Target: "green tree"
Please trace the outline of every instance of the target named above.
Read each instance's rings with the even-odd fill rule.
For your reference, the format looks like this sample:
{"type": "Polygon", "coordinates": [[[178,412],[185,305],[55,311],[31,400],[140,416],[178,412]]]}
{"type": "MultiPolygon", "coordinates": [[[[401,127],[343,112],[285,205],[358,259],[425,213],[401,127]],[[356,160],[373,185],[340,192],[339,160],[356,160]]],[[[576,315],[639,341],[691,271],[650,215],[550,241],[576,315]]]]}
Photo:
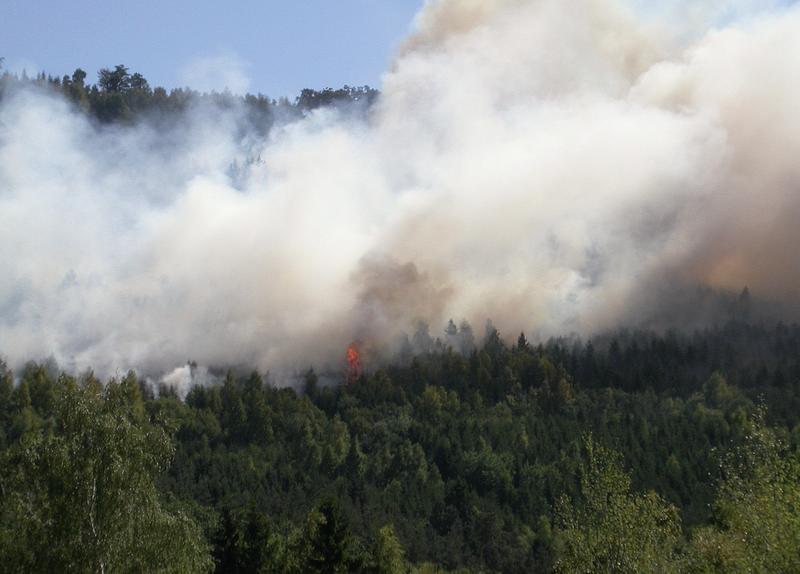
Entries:
{"type": "Polygon", "coordinates": [[[304,571],[322,574],[329,574],[351,572],[348,562],[350,557],[352,542],[347,521],[338,502],[331,499],[321,503],[318,508],[310,513],[306,525],[304,536],[306,545],[304,553],[306,557],[304,571]]]}
{"type": "Polygon", "coordinates": [[[120,93],[127,91],[131,86],[131,77],[128,68],[123,65],[116,65],[113,71],[104,67],[98,73],[98,84],[103,91],[110,92],[120,93]]]}
{"type": "Polygon", "coordinates": [[[146,92],[150,90],[150,87],[148,82],[141,73],[136,72],[130,76],[129,84],[131,89],[136,90],[144,91],[146,92]]]}
{"type": "Polygon", "coordinates": [[[84,87],[85,77],[86,79],[87,73],[83,69],[77,68],[72,75],[72,83],[82,88],[84,87]]]}
{"type": "Polygon", "coordinates": [[[103,573],[112,572],[204,572],[212,568],[208,550],[196,525],[182,512],[167,512],[160,504],[154,478],[165,470],[173,452],[169,437],[159,428],[136,421],[120,403],[103,399],[86,387],[65,384],[55,405],[53,427],[48,430],[31,431],[3,455],[0,488],[3,495],[0,504],[0,569],[5,571],[103,573]]]}
{"type": "Polygon", "coordinates": [[[0,359],[0,416],[7,413],[10,409],[13,392],[13,375],[4,360],[0,359]]]}
{"type": "Polygon", "coordinates": [[[622,469],[618,454],[599,445],[589,435],[584,442],[585,456],[580,478],[580,500],[574,503],[563,497],[558,507],[556,572],[571,573],[628,573],[633,574],[678,572],[676,549],[681,537],[681,530],[678,511],[653,492],[642,494],[632,492],[630,476],[622,469]]]}
{"type": "Polygon", "coordinates": [[[376,572],[379,574],[405,574],[408,570],[408,565],[405,559],[405,553],[402,545],[397,537],[392,525],[387,525],[380,529],[376,540],[374,553],[376,565],[376,572]]]}
{"type": "Polygon", "coordinates": [[[4,361],[0,358],[0,449],[5,448],[6,444],[8,429],[12,414],[13,405],[12,401],[14,389],[13,380],[13,375],[4,361]]]}
{"type": "Polygon", "coordinates": [[[304,388],[304,394],[312,400],[316,398],[318,392],[319,386],[319,382],[318,377],[312,367],[305,373],[304,388]]]}
{"type": "Polygon", "coordinates": [[[692,541],[691,571],[699,573],[785,574],[800,572],[800,458],[796,452],[792,453],[770,428],[763,426],[763,413],[757,415],[752,431],[741,446],[737,447],[724,459],[723,468],[724,475],[715,504],[716,527],[706,527],[695,531],[692,541]]]}

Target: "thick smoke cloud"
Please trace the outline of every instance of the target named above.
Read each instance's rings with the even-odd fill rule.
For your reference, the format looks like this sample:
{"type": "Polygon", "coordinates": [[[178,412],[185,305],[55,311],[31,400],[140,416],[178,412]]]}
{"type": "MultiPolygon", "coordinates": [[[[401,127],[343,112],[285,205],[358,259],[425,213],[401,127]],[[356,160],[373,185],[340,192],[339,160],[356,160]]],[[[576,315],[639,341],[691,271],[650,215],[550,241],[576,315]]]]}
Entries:
{"type": "Polygon", "coordinates": [[[449,318],[479,326],[489,317],[502,333],[589,333],[623,324],[646,324],[655,316],[693,314],[690,301],[667,293],[698,285],[740,290],[743,286],[777,301],[794,302],[800,287],[800,189],[800,67],[800,11],[775,5],[759,12],[746,3],[692,3],[647,7],[606,0],[441,0],[428,3],[384,81],[382,97],[365,120],[327,109],[273,131],[269,138],[241,137],[239,110],[198,109],[164,135],[154,125],[98,130],[53,96],[22,92],[2,102],[0,117],[0,351],[13,363],[51,355],[66,368],[94,367],[102,374],[134,367],[184,380],[190,371],[172,371],[192,358],[202,365],[250,365],[279,374],[314,366],[338,368],[347,344],[356,339],[375,351],[392,350],[398,335],[424,321],[441,335],[449,318]],[[250,157],[262,158],[233,181],[229,165],[250,157]]]}

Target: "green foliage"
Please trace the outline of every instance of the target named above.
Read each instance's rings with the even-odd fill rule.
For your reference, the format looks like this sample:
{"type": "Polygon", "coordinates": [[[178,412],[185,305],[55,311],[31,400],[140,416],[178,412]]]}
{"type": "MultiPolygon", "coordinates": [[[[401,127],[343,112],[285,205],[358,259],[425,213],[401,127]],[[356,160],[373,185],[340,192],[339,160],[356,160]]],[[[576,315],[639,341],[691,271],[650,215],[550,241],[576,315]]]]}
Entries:
{"type": "Polygon", "coordinates": [[[617,454],[595,443],[589,436],[584,442],[585,458],[580,477],[580,500],[574,503],[565,497],[560,503],[558,511],[558,549],[555,571],[565,573],[587,573],[600,572],[637,574],[644,573],[665,573],[678,571],[676,550],[680,541],[681,529],[678,510],[653,492],[642,494],[632,492],[630,476],[623,471],[617,454]]]}
{"type": "MultiPolygon", "coordinates": [[[[369,108],[377,99],[378,91],[367,86],[320,90],[304,89],[293,101],[283,98],[277,100],[268,98],[262,94],[237,96],[227,93],[199,93],[186,88],[168,91],[161,87],[152,87],[140,72],[131,72],[127,66],[119,64],[111,68],[102,68],[97,75],[97,83],[93,85],[86,82],[87,72],[78,67],[70,76],[54,77],[42,73],[33,79],[4,72],[0,77],[0,99],[8,92],[20,87],[47,89],[60,94],[73,104],[76,109],[102,124],[129,124],[141,121],[160,120],[159,128],[180,117],[196,105],[205,105],[225,110],[240,106],[245,118],[242,128],[264,135],[271,129],[276,118],[300,118],[317,108],[329,106],[359,112],[369,108]]],[[[232,179],[237,180],[238,166],[232,166],[232,179]]]]}
{"type": "Polygon", "coordinates": [[[352,571],[351,564],[353,550],[347,522],[336,500],[326,500],[318,508],[309,514],[302,537],[302,547],[299,554],[302,558],[302,570],[309,573],[320,574],[332,574],[352,571]]]}
{"type": "Polygon", "coordinates": [[[405,552],[396,534],[394,529],[390,524],[382,528],[378,531],[377,540],[375,546],[375,570],[376,574],[404,574],[408,572],[408,565],[405,559],[405,552]]]}
{"type": "MultiPolygon", "coordinates": [[[[593,571],[682,572],[796,572],[797,454],[800,443],[800,327],[732,325],[692,335],[617,332],[585,343],[570,338],[537,344],[519,336],[511,347],[490,327],[485,346],[476,348],[470,327],[453,322],[437,341],[423,325],[413,339],[417,351],[344,387],[321,384],[337,374],[308,372],[299,391],[276,388],[260,373],[230,371],[218,384],[192,388],[183,402],[165,385],[156,394],[132,372],[102,384],[90,371],[77,380],[59,374],[53,363],[29,364],[14,375],[0,368],[0,454],[2,458],[2,568],[32,570],[49,560],[56,570],[80,561],[123,559],[97,550],[86,514],[87,490],[71,486],[107,476],[106,503],[97,516],[112,525],[102,543],[127,548],[173,539],[211,546],[216,572],[506,572],[593,571]],[[190,535],[140,537],[140,512],[157,517],[145,530],[155,533],[171,520],[190,535]],[[66,410],[77,398],[92,413],[69,424],[66,410]],[[754,401],[769,407],[759,423],[754,401]]],[[[126,554],[150,560],[144,550],[126,554]]]]}
{"type": "Polygon", "coordinates": [[[104,91],[118,93],[124,92],[131,88],[131,77],[127,67],[123,65],[116,65],[114,70],[102,69],[98,72],[98,86],[104,91]]]}
{"type": "MultiPolygon", "coordinates": [[[[439,339],[423,322],[406,340],[398,360],[344,388],[321,384],[338,373],[307,371],[300,392],[272,387],[261,374],[229,372],[220,385],[191,389],[184,403],[165,385],[155,394],[133,373],[101,383],[90,371],[78,380],[59,373],[53,362],[31,363],[14,374],[0,361],[0,571],[353,572],[549,572],[800,572],[800,325],[748,324],[752,303],[748,290],[728,301],[733,322],[692,334],[618,331],[583,341],[570,337],[538,343],[520,334],[512,347],[489,322],[481,344],[469,323],[450,321],[439,339]],[[753,419],[754,401],[767,405],[767,414],[753,419]]],[[[295,100],[153,88],[143,75],[119,65],[99,71],[95,85],[82,68],[60,78],[0,75],[0,98],[16,89],[50,90],[97,124],[129,125],[144,121],[166,128],[196,106],[242,110],[241,133],[267,134],[278,118],[300,118],[325,105],[356,113],[374,103],[378,92],[367,87],[303,91],[295,100]]],[[[253,157],[231,165],[228,173],[235,186],[261,158],[253,157]]]]}
{"type": "Polygon", "coordinates": [[[727,455],[724,461],[724,476],[715,505],[716,526],[700,528],[693,534],[691,569],[699,573],[751,573],[756,574],[800,572],[800,456],[791,452],[774,431],[763,426],[763,416],[758,419],[746,441],[727,455]]]}
{"type": "Polygon", "coordinates": [[[211,566],[204,541],[194,523],[182,513],[168,513],[161,507],[153,477],[165,470],[172,453],[171,442],[160,428],[137,423],[120,404],[97,396],[90,389],[78,387],[73,381],[63,380],[55,407],[51,429],[27,432],[17,444],[2,454],[2,498],[0,536],[0,568],[10,572],[24,571],[103,572],[196,572],[209,570],[211,566]]]}

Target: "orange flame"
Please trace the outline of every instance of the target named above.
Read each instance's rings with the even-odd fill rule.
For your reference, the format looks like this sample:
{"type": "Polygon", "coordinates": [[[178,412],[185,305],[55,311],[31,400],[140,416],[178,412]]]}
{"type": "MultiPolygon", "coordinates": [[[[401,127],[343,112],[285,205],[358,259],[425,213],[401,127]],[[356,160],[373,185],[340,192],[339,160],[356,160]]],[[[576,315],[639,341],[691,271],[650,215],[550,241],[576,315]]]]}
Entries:
{"type": "Polygon", "coordinates": [[[361,355],[357,343],[353,342],[347,349],[347,360],[348,364],[347,377],[347,384],[354,384],[362,374],[361,355]]]}
{"type": "Polygon", "coordinates": [[[347,356],[348,364],[352,367],[358,366],[360,362],[360,355],[357,349],[351,346],[347,351],[347,356]]]}

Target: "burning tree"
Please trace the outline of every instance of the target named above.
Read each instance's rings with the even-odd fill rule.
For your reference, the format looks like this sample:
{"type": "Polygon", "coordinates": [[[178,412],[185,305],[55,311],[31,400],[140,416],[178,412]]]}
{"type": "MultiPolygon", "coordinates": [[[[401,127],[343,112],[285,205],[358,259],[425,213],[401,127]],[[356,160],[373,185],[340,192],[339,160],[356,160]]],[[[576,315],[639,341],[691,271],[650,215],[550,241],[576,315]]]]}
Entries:
{"type": "Polygon", "coordinates": [[[358,381],[362,373],[361,352],[360,354],[359,345],[357,342],[353,342],[348,348],[346,357],[348,362],[346,377],[346,382],[348,385],[353,384],[358,381]]]}

